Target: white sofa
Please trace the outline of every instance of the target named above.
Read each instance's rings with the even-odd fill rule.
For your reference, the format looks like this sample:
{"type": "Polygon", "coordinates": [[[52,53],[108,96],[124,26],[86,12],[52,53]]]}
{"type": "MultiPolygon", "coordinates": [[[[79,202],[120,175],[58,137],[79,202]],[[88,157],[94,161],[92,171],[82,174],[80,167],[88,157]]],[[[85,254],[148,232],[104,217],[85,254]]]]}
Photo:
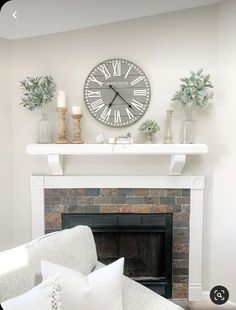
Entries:
{"type": "MultiPolygon", "coordinates": [[[[78,226],[74,228],[46,235],[29,243],[19,247],[6,251],[0,253],[0,303],[8,299],[19,295],[29,290],[41,282],[40,265],[41,260],[46,260],[72,268],[81,272],[87,274],[100,267],[104,266],[98,262],[94,239],[90,228],[86,226],[78,226]]],[[[124,310],[179,310],[183,309],[134,281],[124,276],[123,296],[124,304],[124,310]]]]}

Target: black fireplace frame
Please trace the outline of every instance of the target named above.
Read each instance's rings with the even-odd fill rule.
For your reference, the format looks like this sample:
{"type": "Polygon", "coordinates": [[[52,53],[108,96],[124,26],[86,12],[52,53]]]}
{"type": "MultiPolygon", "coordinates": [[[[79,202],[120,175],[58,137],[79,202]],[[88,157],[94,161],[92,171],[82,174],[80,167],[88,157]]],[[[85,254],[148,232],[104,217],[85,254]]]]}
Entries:
{"type": "Polygon", "coordinates": [[[72,228],[77,225],[86,225],[90,227],[94,233],[105,232],[157,232],[164,233],[164,248],[165,258],[164,262],[165,268],[165,273],[164,277],[160,277],[160,279],[151,281],[138,281],[140,283],[166,298],[172,298],[172,238],[173,216],[171,213],[156,214],[154,213],[114,213],[61,213],[62,221],[62,229],[72,228]]]}

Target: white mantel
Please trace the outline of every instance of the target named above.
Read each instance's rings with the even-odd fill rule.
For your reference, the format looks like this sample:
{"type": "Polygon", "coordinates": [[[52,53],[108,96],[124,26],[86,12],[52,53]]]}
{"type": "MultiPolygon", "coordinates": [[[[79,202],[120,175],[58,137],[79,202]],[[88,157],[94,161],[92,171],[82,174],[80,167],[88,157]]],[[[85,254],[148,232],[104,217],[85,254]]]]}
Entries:
{"type": "Polygon", "coordinates": [[[31,144],[27,146],[27,153],[31,155],[47,155],[50,168],[53,175],[63,175],[63,155],[74,155],[78,156],[85,155],[91,156],[95,155],[105,156],[103,155],[115,156],[127,156],[131,155],[140,156],[158,156],[162,155],[170,157],[170,162],[169,175],[181,175],[183,169],[186,161],[186,156],[193,155],[202,155],[208,153],[208,146],[205,144],[31,144]]]}

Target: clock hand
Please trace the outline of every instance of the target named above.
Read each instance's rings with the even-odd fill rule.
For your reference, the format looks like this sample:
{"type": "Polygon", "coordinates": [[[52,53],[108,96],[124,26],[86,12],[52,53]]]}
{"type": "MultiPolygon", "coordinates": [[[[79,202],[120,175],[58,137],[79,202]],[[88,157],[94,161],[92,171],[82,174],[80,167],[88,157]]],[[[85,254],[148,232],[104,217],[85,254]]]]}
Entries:
{"type": "Polygon", "coordinates": [[[119,93],[119,92],[114,89],[110,83],[109,87],[116,92],[116,96],[117,94],[129,107],[129,108],[133,109],[133,108],[119,93]]]}
{"type": "Polygon", "coordinates": [[[110,108],[112,105],[114,101],[118,94],[117,92],[114,97],[108,106],[110,108]]]}
{"type": "Polygon", "coordinates": [[[129,108],[133,109],[133,107],[121,96],[118,92],[117,94],[129,107],[129,108]]]}

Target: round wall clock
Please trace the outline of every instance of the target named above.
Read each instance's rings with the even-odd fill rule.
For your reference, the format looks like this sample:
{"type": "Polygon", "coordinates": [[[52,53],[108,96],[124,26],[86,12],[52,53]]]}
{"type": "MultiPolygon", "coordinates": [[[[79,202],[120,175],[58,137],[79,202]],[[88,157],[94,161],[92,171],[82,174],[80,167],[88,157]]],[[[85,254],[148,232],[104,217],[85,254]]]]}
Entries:
{"type": "Polygon", "coordinates": [[[90,113],[96,120],[105,125],[119,128],[129,126],[136,122],[143,116],[147,109],[150,101],[150,85],[144,72],[135,64],[129,61],[121,59],[111,59],[103,62],[98,65],[91,71],[86,80],[84,88],[84,95],[85,103],[90,113]]]}

